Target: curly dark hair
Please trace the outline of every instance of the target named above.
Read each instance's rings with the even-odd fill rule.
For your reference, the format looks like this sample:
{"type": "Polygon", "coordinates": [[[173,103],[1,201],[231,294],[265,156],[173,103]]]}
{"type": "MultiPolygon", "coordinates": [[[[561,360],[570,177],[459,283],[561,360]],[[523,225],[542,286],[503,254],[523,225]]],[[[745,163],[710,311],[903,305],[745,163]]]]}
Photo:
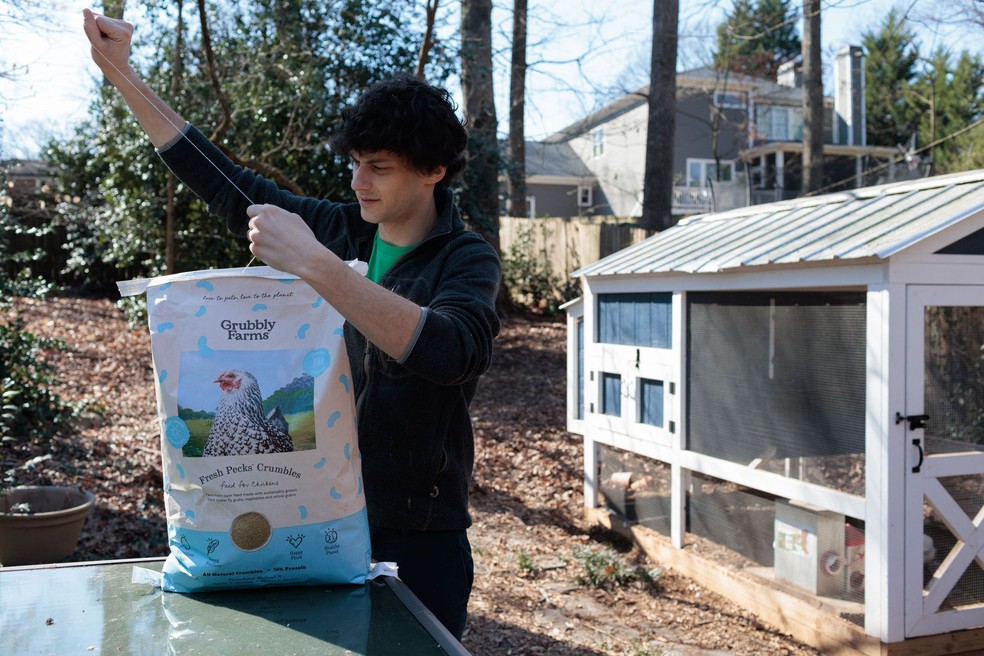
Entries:
{"type": "Polygon", "coordinates": [[[386,150],[402,156],[410,168],[428,174],[441,166],[446,166],[446,174],[437,186],[444,190],[464,168],[466,160],[467,133],[455,113],[457,107],[448,91],[429,84],[410,74],[400,74],[392,78],[376,83],[368,88],[355,104],[343,109],[334,133],[329,140],[330,148],[339,155],[348,156],[353,152],[368,153],[386,150]]]}

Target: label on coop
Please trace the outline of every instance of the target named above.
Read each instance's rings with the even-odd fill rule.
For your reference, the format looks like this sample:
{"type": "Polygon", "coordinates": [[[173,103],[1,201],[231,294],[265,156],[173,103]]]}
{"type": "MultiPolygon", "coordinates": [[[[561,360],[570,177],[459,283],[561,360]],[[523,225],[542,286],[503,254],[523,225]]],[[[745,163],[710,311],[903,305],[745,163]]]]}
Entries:
{"type": "Polygon", "coordinates": [[[775,524],[775,545],[776,549],[793,555],[805,557],[814,557],[817,551],[817,536],[805,529],[777,520],[775,524]]]}

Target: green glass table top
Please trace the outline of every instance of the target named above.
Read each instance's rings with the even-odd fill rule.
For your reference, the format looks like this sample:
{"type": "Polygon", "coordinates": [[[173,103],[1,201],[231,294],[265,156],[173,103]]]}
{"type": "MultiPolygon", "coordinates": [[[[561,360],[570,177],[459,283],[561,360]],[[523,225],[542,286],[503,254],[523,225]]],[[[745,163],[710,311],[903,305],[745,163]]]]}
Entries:
{"type": "Polygon", "coordinates": [[[133,562],[129,561],[23,568],[0,568],[0,653],[61,656],[102,654],[155,655],[167,654],[211,656],[269,654],[278,656],[312,654],[323,656],[360,655],[459,655],[468,653],[434,619],[399,580],[383,577],[360,586],[262,588],[189,594],[167,593],[143,583],[131,583],[133,566],[160,571],[163,560],[133,562]]]}

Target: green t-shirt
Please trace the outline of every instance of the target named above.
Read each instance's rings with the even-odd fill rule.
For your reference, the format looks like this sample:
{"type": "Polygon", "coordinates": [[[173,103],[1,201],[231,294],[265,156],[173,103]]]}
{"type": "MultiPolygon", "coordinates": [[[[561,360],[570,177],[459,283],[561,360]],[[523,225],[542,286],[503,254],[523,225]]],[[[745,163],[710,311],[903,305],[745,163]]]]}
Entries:
{"type": "Polygon", "coordinates": [[[368,270],[367,277],[372,281],[378,283],[385,274],[400,257],[414,249],[418,245],[417,243],[406,246],[397,246],[389,244],[382,240],[377,232],[375,236],[372,250],[368,266],[368,270]]]}

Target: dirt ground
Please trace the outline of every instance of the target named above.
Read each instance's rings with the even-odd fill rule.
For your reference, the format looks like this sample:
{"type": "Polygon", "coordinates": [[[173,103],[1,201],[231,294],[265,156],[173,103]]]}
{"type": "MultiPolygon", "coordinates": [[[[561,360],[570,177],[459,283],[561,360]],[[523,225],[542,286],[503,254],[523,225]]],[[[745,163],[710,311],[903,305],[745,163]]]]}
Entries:
{"type": "MultiPolygon", "coordinates": [[[[563,656],[618,655],[647,656],[753,655],[815,655],[820,653],[771,628],[726,599],[646,559],[645,555],[618,537],[583,521],[582,446],[580,437],[565,431],[565,325],[551,320],[510,319],[498,339],[495,364],[482,381],[473,408],[476,443],[475,475],[472,492],[473,527],[470,531],[476,565],[476,578],[463,645],[476,656],[541,654],[563,656]],[[614,583],[621,571],[628,580],[614,583]]],[[[71,430],[57,440],[55,458],[36,474],[39,480],[80,485],[95,492],[99,503],[86,525],[74,560],[97,560],[167,555],[161,483],[159,440],[149,341],[146,330],[131,330],[110,299],[58,298],[42,301],[21,299],[16,302],[35,334],[66,340],[68,350],[49,354],[61,380],[57,392],[78,410],[71,430]]],[[[20,462],[46,448],[42,443],[4,449],[4,462],[20,462]]]]}

